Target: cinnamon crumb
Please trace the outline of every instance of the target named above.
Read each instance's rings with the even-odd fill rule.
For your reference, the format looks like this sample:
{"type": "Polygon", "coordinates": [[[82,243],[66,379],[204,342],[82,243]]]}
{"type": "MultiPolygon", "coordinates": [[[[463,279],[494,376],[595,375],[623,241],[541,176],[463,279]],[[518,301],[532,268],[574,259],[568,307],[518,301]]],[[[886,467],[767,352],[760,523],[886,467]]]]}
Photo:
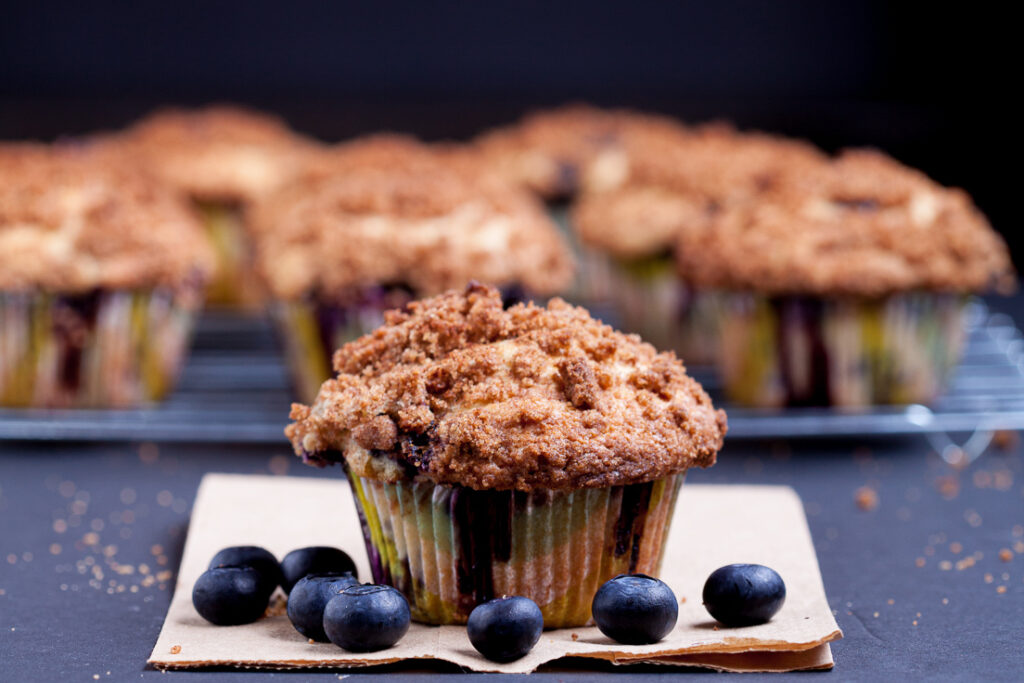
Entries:
{"type": "Polygon", "coordinates": [[[173,645],[170,649],[170,653],[173,654],[178,654],[182,651],[180,650],[182,649],[180,645],[173,645]]]}
{"type": "Polygon", "coordinates": [[[879,497],[877,491],[868,486],[862,486],[855,491],[854,498],[857,505],[861,510],[867,511],[871,511],[877,508],[879,504],[879,497]]]}
{"type": "Polygon", "coordinates": [[[925,566],[926,565],[926,561],[924,557],[918,557],[915,561],[915,563],[916,567],[920,568],[925,566]]]}
{"type": "Polygon", "coordinates": [[[1005,563],[1012,561],[1013,557],[1013,552],[1008,548],[1002,548],[999,552],[998,556],[1001,561],[1005,563]]]}
{"type": "Polygon", "coordinates": [[[959,554],[963,549],[963,545],[958,542],[954,542],[950,544],[949,549],[953,554],[959,554]]]}
{"type": "Polygon", "coordinates": [[[1020,436],[1018,431],[1012,430],[996,430],[993,434],[991,442],[993,446],[1000,450],[1007,451],[1015,449],[1020,444],[1020,436]]]}
{"type": "Polygon", "coordinates": [[[574,632],[574,633],[571,634],[571,639],[574,641],[578,641],[579,635],[579,634],[574,632]]]}
{"type": "Polygon", "coordinates": [[[997,587],[996,592],[999,594],[1005,594],[1007,591],[1007,587],[1003,585],[997,587]]]}

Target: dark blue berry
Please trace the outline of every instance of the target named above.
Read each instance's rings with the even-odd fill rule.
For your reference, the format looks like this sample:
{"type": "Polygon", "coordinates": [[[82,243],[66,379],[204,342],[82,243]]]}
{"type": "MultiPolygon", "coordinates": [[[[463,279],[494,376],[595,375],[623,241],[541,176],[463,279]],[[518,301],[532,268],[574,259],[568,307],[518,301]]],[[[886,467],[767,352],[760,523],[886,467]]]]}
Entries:
{"type": "Polygon", "coordinates": [[[727,626],[742,626],[766,623],[777,613],[785,601],[786,589],[781,576],[771,568],[755,564],[733,564],[716,569],[706,581],[703,591],[703,604],[713,618],[727,626]]]}
{"type": "Polygon", "coordinates": [[[666,636],[675,626],[678,615],[678,602],[672,590],[662,581],[642,574],[618,575],[605,583],[597,591],[592,604],[592,612],[595,621],[602,633],[618,642],[626,644],[648,644],[657,642],[666,636]]]}
{"type": "Polygon", "coordinates": [[[357,580],[351,573],[322,573],[320,574],[309,574],[299,580],[293,587],[289,595],[287,605],[287,614],[291,622],[298,632],[307,637],[324,643],[329,640],[324,630],[323,622],[325,608],[330,599],[346,587],[359,584],[357,580]]]}
{"type": "Polygon", "coordinates": [[[472,645],[487,659],[497,662],[510,662],[525,656],[539,641],[543,628],[543,617],[540,609],[534,601],[525,597],[512,596],[494,599],[475,607],[469,617],[467,624],[467,632],[472,645]]]}
{"type": "Polygon", "coordinates": [[[393,587],[367,584],[344,588],[328,602],[324,612],[323,625],[325,633],[331,642],[349,651],[364,652],[381,650],[392,646],[406,634],[410,624],[410,609],[405,596],[393,587]]]}
{"type": "Polygon", "coordinates": [[[276,587],[282,583],[283,579],[280,565],[274,555],[262,547],[252,546],[233,546],[221,550],[213,557],[208,568],[213,568],[221,566],[250,566],[259,574],[261,588],[269,598],[276,587]]]}
{"type": "Polygon", "coordinates": [[[299,548],[286,554],[280,564],[283,575],[282,587],[286,593],[290,593],[294,585],[306,575],[315,574],[335,573],[340,574],[348,572],[357,577],[357,572],[354,562],[348,554],[338,548],[322,546],[299,548]]]}
{"type": "Polygon", "coordinates": [[[261,617],[266,609],[269,597],[262,585],[259,573],[253,567],[227,566],[220,566],[208,570],[199,577],[194,585],[192,596],[193,603],[198,613],[206,620],[217,625],[234,625],[252,623],[261,617]]]}

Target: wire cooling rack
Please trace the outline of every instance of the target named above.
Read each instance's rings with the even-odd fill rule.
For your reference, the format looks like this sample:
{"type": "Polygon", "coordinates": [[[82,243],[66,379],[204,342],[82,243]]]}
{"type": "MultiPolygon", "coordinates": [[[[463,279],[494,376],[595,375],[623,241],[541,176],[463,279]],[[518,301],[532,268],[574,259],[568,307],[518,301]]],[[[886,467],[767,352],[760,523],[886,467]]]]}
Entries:
{"type": "MultiPolygon", "coordinates": [[[[270,324],[259,318],[209,314],[200,321],[189,358],[177,390],[161,405],[137,410],[54,410],[0,409],[0,439],[25,440],[132,441],[231,443],[284,443],[283,431],[292,397],[285,366],[270,324]]],[[[742,409],[720,401],[729,414],[729,439],[848,437],[924,434],[946,459],[973,458],[985,448],[996,429],[1024,429],[1024,337],[1007,315],[992,314],[981,301],[972,303],[968,320],[968,343],[964,359],[945,394],[929,407],[918,405],[877,407],[858,411],[827,409],[792,409],[777,411],[742,409]]],[[[717,398],[720,384],[711,369],[695,367],[689,370],[717,398]]]]}

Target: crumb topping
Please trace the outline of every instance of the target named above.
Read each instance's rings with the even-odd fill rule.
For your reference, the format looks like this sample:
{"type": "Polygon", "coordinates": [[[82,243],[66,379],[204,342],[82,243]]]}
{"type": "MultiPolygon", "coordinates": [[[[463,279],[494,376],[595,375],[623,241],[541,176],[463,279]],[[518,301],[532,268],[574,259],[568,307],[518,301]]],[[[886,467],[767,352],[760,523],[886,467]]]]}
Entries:
{"type": "Polygon", "coordinates": [[[771,293],[879,296],[914,289],[938,291],[979,292],[991,288],[1012,289],[1015,278],[1006,245],[962,190],[945,188],[878,151],[848,151],[812,173],[797,173],[756,201],[721,207],[706,229],[680,232],[676,252],[679,271],[684,278],[701,288],[750,289],[771,293]]]}
{"type": "Polygon", "coordinates": [[[117,137],[143,164],[164,181],[200,201],[248,202],[282,185],[299,170],[308,155],[314,153],[318,145],[311,140],[294,133],[280,118],[230,106],[211,106],[199,110],[164,109],[151,114],[117,137]]]}
{"type": "Polygon", "coordinates": [[[91,150],[84,146],[53,147],[33,144],[0,144],[0,289],[11,290],[40,288],[52,291],[74,292],[100,288],[129,288],[174,287],[199,284],[212,267],[212,254],[202,229],[183,198],[136,170],[127,159],[108,150],[91,150]]]}
{"type": "Polygon", "coordinates": [[[578,104],[527,114],[517,123],[485,133],[476,139],[475,144],[495,170],[508,179],[545,197],[554,198],[572,195],[587,185],[595,182],[614,183],[623,173],[623,150],[631,146],[634,139],[637,145],[646,144],[653,148],[686,134],[686,129],[682,124],[667,117],[626,110],[604,109],[578,104]]]}
{"type": "Polygon", "coordinates": [[[726,419],[672,353],[660,353],[634,335],[621,334],[557,298],[547,308],[520,304],[504,310],[497,290],[473,283],[464,290],[409,304],[404,310],[391,312],[384,327],[341,348],[333,357],[337,378],[325,382],[313,406],[293,404],[287,435],[299,455],[316,464],[342,460],[358,475],[394,480],[412,475],[477,489],[561,489],[599,487],[649,481],[696,466],[712,465],[726,432],[726,419]]]}
{"type": "Polygon", "coordinates": [[[435,294],[476,279],[500,286],[521,285],[531,294],[548,295],[567,287],[572,275],[572,260],[567,245],[541,205],[534,198],[486,171],[478,157],[466,149],[446,146],[429,146],[401,136],[378,136],[343,145],[319,156],[292,184],[254,206],[248,217],[257,241],[257,263],[275,296],[289,300],[309,294],[331,296],[356,288],[380,284],[404,284],[420,295],[435,294]]]}

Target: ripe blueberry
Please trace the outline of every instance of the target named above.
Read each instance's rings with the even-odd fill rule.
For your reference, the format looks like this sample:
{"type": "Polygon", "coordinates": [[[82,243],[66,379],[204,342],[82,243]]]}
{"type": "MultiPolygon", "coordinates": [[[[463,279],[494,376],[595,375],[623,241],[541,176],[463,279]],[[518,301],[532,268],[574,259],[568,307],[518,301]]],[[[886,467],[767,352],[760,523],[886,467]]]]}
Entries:
{"type": "Polygon", "coordinates": [[[236,625],[254,622],[265,613],[269,596],[262,585],[259,573],[253,567],[222,566],[209,569],[200,576],[194,585],[192,596],[193,604],[199,614],[208,621],[217,625],[236,625]]]}
{"type": "Polygon", "coordinates": [[[592,603],[593,616],[601,632],[618,642],[626,644],[650,644],[661,640],[674,628],[678,615],[678,603],[672,590],[662,581],[642,574],[618,575],[603,584],[597,592],[592,603]]]}
{"type": "Polygon", "coordinates": [[[525,656],[539,641],[543,628],[543,617],[540,609],[534,601],[526,597],[513,596],[494,599],[479,605],[472,610],[467,623],[467,632],[472,645],[487,659],[497,662],[510,662],[525,656]]]}
{"type": "Polygon", "coordinates": [[[381,650],[392,646],[406,634],[410,624],[410,608],[404,595],[393,587],[367,584],[346,587],[330,599],[324,611],[323,626],[326,634],[331,642],[349,651],[364,652],[381,650]]]}
{"type": "Polygon", "coordinates": [[[302,578],[310,574],[338,573],[339,574],[348,572],[357,578],[357,572],[354,562],[348,554],[338,548],[322,546],[299,548],[286,554],[280,564],[283,575],[282,587],[286,593],[290,593],[294,585],[302,578]]]}
{"type": "Polygon", "coordinates": [[[783,605],[786,595],[785,585],[780,575],[772,569],[762,565],[752,564],[732,564],[717,569],[708,577],[703,590],[703,604],[713,618],[728,626],[744,626],[764,623],[770,620],[783,605]]]}
{"type": "Polygon", "coordinates": [[[307,574],[294,585],[288,597],[287,614],[291,622],[298,632],[307,637],[324,643],[329,640],[324,630],[323,621],[325,607],[329,600],[344,588],[358,584],[357,580],[351,573],[321,573],[319,574],[307,574]]]}
{"type": "Polygon", "coordinates": [[[208,568],[213,568],[221,566],[250,566],[259,574],[261,588],[269,598],[276,587],[282,583],[283,578],[280,566],[275,556],[265,549],[257,546],[233,546],[221,550],[213,557],[208,568]]]}

